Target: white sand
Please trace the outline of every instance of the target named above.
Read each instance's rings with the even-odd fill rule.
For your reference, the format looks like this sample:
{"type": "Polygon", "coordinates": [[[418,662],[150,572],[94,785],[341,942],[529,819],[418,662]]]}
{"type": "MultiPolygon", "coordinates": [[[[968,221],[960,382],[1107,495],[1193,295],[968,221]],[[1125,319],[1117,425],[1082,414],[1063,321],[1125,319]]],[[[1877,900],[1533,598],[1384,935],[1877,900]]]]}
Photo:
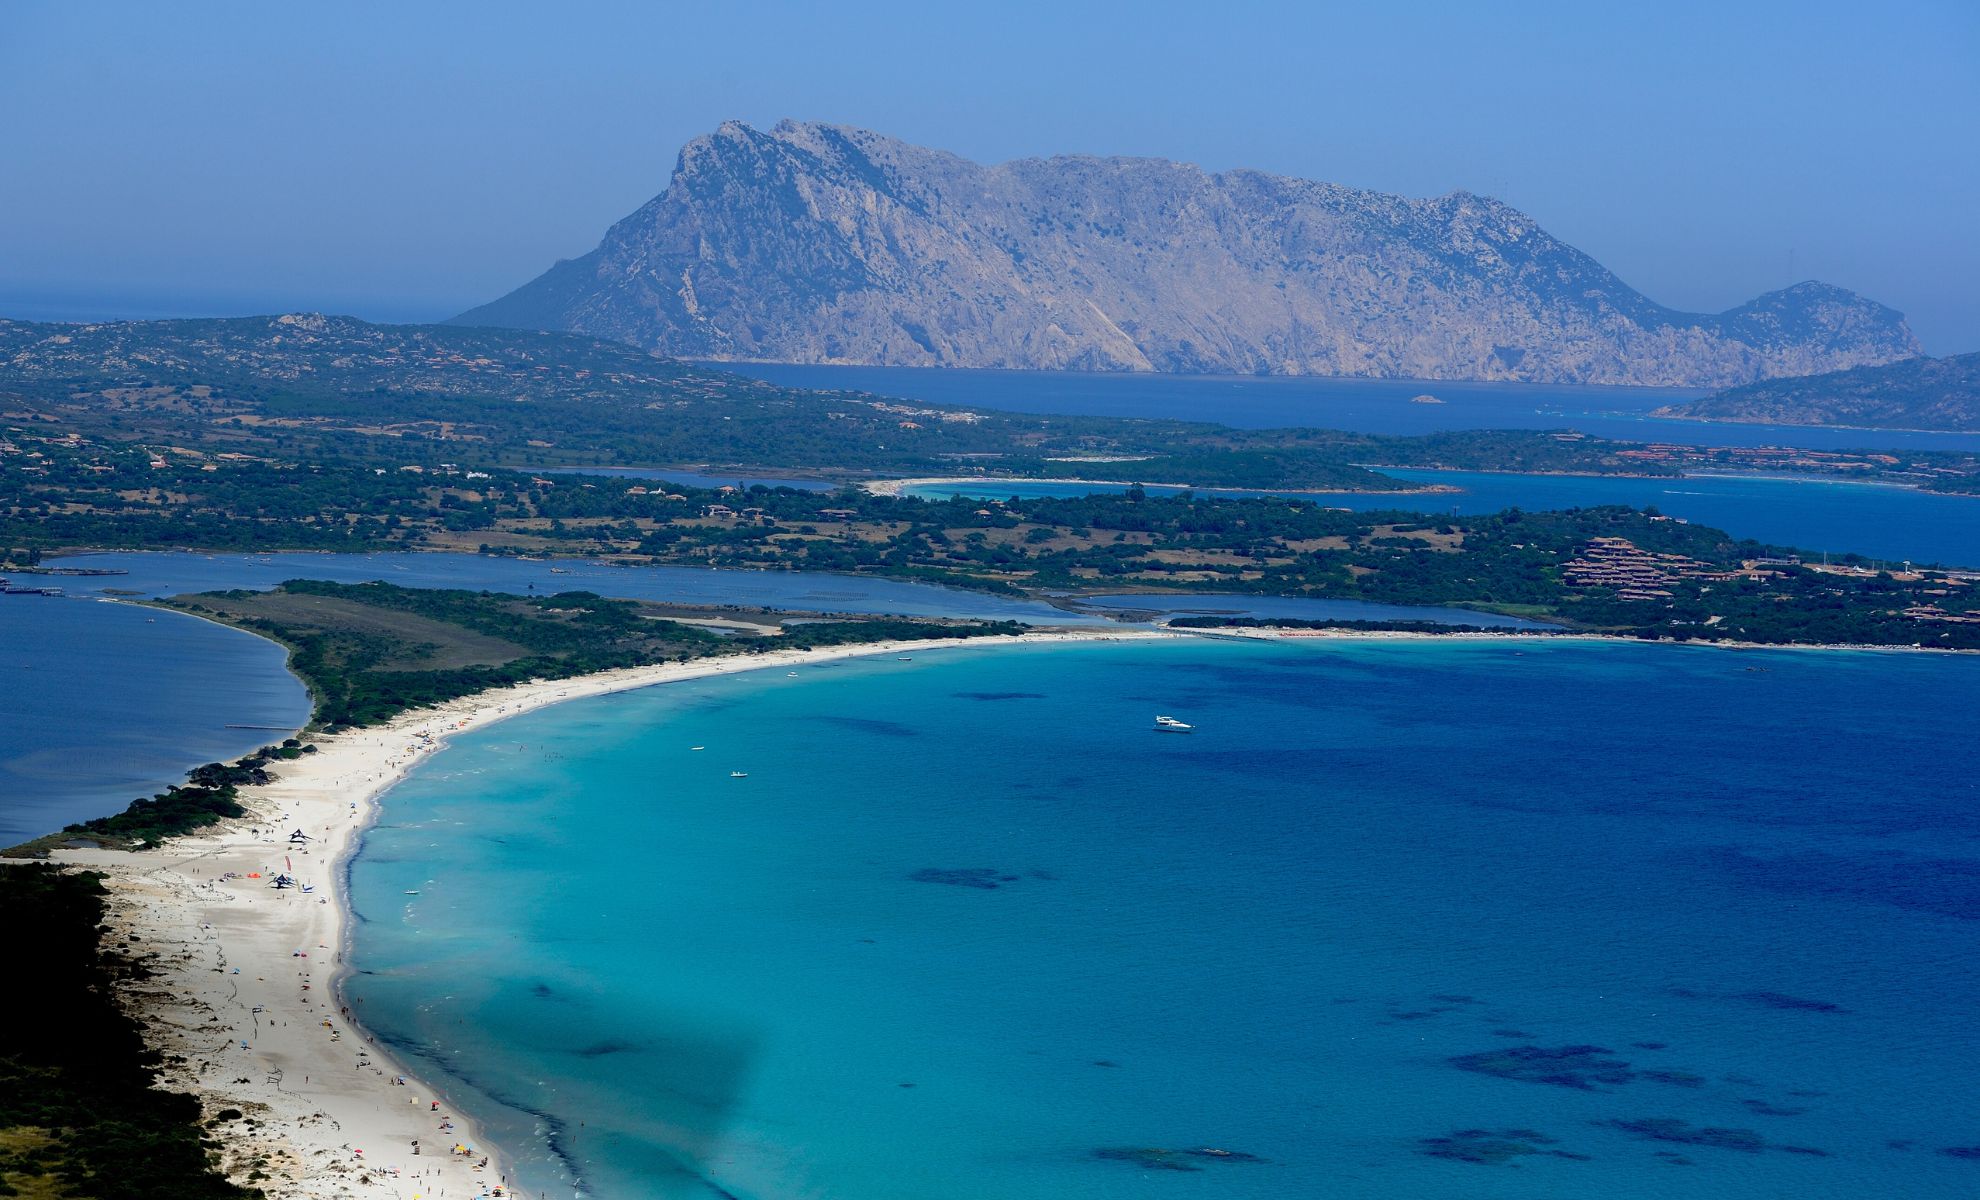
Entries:
{"type": "Polygon", "coordinates": [[[278,781],[242,794],[253,815],[145,852],[58,850],[53,860],[106,872],[113,939],[137,935],[132,951],[156,953],[155,975],[128,992],[149,1043],[168,1057],[167,1084],[199,1095],[209,1117],[231,1108],[246,1115],[221,1127],[224,1166],[237,1182],[253,1182],[279,1197],[468,1198],[507,1192],[505,1161],[439,1093],[398,1063],[341,1012],[338,985],[347,930],[342,864],[375,811],[377,797],[452,735],[563,701],[691,678],[869,655],[922,654],[965,647],[1176,636],[1130,629],[780,651],[529,683],[405,715],[384,726],[316,740],[320,752],[275,766],[278,781]],[[288,865],[311,892],[272,889],[270,879],[288,865]],[[287,835],[298,828],[314,839],[291,847],[287,835]]]}
{"type": "MultiPolygon", "coordinates": [[[[1090,478],[1042,478],[987,476],[948,476],[865,481],[859,485],[873,495],[898,496],[912,488],[950,486],[975,490],[993,485],[1012,484],[1054,484],[1116,486],[1124,488],[1138,485],[1133,480],[1098,480],[1090,478]]],[[[1453,493],[1461,490],[1446,483],[1420,486],[1401,486],[1391,489],[1369,489],[1354,493],[1362,495],[1405,495],[1453,493]]],[[[1254,494],[1252,489],[1208,487],[1169,483],[1153,483],[1138,481],[1144,486],[1185,489],[1211,497],[1226,495],[1244,497],[1254,494]]],[[[1341,489],[1287,489],[1269,489],[1270,494],[1288,496],[1345,494],[1341,489]]]]}

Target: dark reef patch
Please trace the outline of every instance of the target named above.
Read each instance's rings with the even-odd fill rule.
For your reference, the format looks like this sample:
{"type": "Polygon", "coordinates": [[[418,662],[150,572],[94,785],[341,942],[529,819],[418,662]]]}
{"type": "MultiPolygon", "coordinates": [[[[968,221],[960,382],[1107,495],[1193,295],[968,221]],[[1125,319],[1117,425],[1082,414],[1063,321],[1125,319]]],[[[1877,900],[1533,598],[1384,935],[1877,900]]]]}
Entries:
{"type": "Polygon", "coordinates": [[[1849,856],[1818,852],[1792,853],[1769,859],[1726,848],[1709,854],[1711,864],[1746,886],[1782,894],[1814,895],[1881,904],[1965,920],[1980,920],[1980,862],[1895,851],[1849,856]]]}
{"type": "Polygon", "coordinates": [[[1672,1118],[1652,1118],[1626,1119],[1617,1118],[1593,1122],[1599,1126],[1616,1129],[1643,1139],[1684,1145],[1716,1148],[1756,1154],[1767,1148],[1767,1141],[1755,1131],[1735,1128],[1691,1126],[1688,1122],[1672,1118]]]}
{"type": "Polygon", "coordinates": [[[919,737],[919,732],[910,726],[896,722],[878,719],[838,715],[817,715],[815,720],[863,732],[895,737],[919,737]]]}
{"type": "MultiPolygon", "coordinates": [[[[1980,1162],[1980,1146],[1956,1146],[1939,1149],[1938,1153],[1944,1156],[1960,1159],[1980,1162]]],[[[1906,1142],[1904,1146],[1908,1147],[1910,1143],[1906,1142]]]]}
{"type": "Polygon", "coordinates": [[[1243,1152],[1211,1147],[1178,1150],[1138,1147],[1104,1147],[1091,1151],[1092,1157],[1104,1161],[1127,1163],[1144,1169],[1180,1172],[1200,1172],[1204,1163],[1262,1163],[1268,1160],[1243,1152]]]}
{"type": "Polygon", "coordinates": [[[1790,1117],[1803,1115],[1811,1110],[1805,1107],[1788,1107],[1776,1105],[1762,1099],[1747,1098],[1739,1101],[1745,1108],[1756,1115],[1783,1117],[1790,1117]]]}
{"type": "Polygon", "coordinates": [[[1777,1010],[1828,1013],[1848,1013],[1847,1008],[1828,1002],[1808,999],[1772,990],[1755,990],[1733,993],[1712,993],[1684,987],[1669,988],[1670,994],[1679,998],[1697,1000],[1726,1000],[1746,1003],[1777,1010]]]}
{"type": "Polygon", "coordinates": [[[1589,1156],[1554,1148],[1558,1140],[1536,1130],[1516,1128],[1500,1130],[1472,1129],[1459,1130],[1443,1136],[1424,1137],[1418,1140],[1419,1153],[1432,1157],[1480,1165],[1517,1165],[1517,1159],[1532,1156],[1545,1156],[1588,1162],[1589,1156]]]}
{"type": "Polygon", "coordinates": [[[993,868],[936,868],[930,867],[913,872],[908,878],[912,881],[986,890],[994,890],[1005,884],[1019,881],[1021,876],[1007,873],[993,868]]]}
{"type": "Polygon", "coordinates": [[[1829,1157],[1829,1152],[1816,1148],[1768,1142],[1762,1135],[1751,1129],[1691,1125],[1685,1121],[1672,1118],[1651,1118],[1625,1119],[1617,1118],[1593,1122],[1597,1126],[1614,1129],[1647,1140],[1688,1146],[1714,1148],[1756,1154],[1769,1149],[1802,1156],[1829,1157]]]}
{"type": "Polygon", "coordinates": [[[1637,1072],[1636,1078],[1648,1081],[1689,1088],[1701,1088],[1706,1082],[1704,1077],[1690,1071],[1651,1069],[1637,1072]]]}
{"type": "Polygon", "coordinates": [[[1460,1069],[1507,1079],[1594,1091],[1601,1084],[1616,1085],[1627,1084],[1636,1077],[1626,1061],[1610,1057],[1611,1051],[1603,1047],[1591,1045],[1572,1045],[1553,1049],[1532,1045],[1500,1050],[1490,1050],[1449,1058],[1449,1064],[1460,1069]]]}
{"type": "Polygon", "coordinates": [[[588,1058],[597,1058],[620,1053],[634,1052],[640,1048],[637,1044],[621,1040],[606,1040],[573,1051],[578,1056],[588,1058]]]}

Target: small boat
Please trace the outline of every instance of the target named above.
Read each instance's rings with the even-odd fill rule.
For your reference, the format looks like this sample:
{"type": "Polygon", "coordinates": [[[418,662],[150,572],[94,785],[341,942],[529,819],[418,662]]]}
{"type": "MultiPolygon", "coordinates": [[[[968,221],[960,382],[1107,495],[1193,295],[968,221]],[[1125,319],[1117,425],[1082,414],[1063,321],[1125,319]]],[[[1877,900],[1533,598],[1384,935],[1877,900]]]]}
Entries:
{"type": "Polygon", "coordinates": [[[691,751],[701,751],[705,749],[705,746],[697,745],[690,747],[691,751]]]}
{"type": "Polygon", "coordinates": [[[907,656],[900,656],[897,661],[906,662],[912,661],[911,657],[907,656]]]}
{"type": "Polygon", "coordinates": [[[406,890],[403,894],[410,895],[418,895],[421,893],[417,890],[406,890]]]}
{"type": "Polygon", "coordinates": [[[1193,731],[1193,726],[1170,716],[1158,715],[1155,719],[1155,731],[1187,733],[1193,731]]]}
{"type": "Polygon", "coordinates": [[[786,672],[788,677],[797,677],[799,673],[795,671],[786,672]]]}
{"type": "Polygon", "coordinates": [[[730,778],[735,779],[747,778],[747,773],[740,771],[730,771],[730,778]]]}

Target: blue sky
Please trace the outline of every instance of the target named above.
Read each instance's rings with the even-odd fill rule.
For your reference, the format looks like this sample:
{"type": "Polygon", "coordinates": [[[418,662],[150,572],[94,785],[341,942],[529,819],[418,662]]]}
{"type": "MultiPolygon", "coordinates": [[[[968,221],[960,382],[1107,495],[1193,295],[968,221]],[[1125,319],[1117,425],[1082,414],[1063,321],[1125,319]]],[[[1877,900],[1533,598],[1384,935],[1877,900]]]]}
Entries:
{"type": "Polygon", "coordinates": [[[1323,3],[673,4],[647,3],[79,3],[12,0],[0,7],[0,314],[74,316],[327,309],[387,320],[436,319],[497,295],[594,244],[607,225],[663,189],[680,143],[730,117],[765,125],[785,116],[859,124],[983,160],[1074,152],[1164,156],[1218,169],[1244,166],[1420,196],[1464,188],[1505,198],[1663,304],[1712,312],[1806,277],[1847,286],[1902,309],[1933,353],[1980,349],[1980,2],[1327,5],[1323,3]]]}

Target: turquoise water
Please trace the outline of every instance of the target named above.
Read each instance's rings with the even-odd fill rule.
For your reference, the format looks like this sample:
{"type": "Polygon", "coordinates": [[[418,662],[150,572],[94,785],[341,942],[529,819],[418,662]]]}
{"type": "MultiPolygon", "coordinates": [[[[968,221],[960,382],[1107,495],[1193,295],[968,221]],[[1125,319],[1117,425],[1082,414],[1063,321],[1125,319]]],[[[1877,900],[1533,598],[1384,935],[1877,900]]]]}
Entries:
{"type": "Polygon", "coordinates": [[[263,639],[187,616],[126,605],[9,595],[0,601],[0,743],[0,846],[13,845],[79,821],[119,811],[132,801],[183,781],[185,770],[211,761],[230,759],[281,738],[307,720],[310,706],[305,689],[285,668],[286,650],[263,639]],[[277,726],[277,730],[228,728],[235,724],[277,726]]]}
{"type": "MultiPolygon", "coordinates": [[[[1299,495],[1321,504],[1358,510],[1389,509],[1429,513],[1490,513],[1514,506],[1533,511],[1602,505],[1649,507],[1743,537],[1799,548],[1959,566],[1980,566],[1980,498],[1940,494],[1886,485],[1727,475],[1657,479],[1388,469],[1385,473],[1407,480],[1459,488],[1455,493],[1402,494],[1332,493],[1299,495]]],[[[1012,482],[969,485],[928,485],[907,489],[909,494],[936,499],[958,494],[976,498],[1073,496],[1122,489],[1120,485],[1026,483],[1012,482]]],[[[1146,490],[1159,493],[1183,490],[1156,486],[1146,490]]]]}
{"type": "Polygon", "coordinates": [[[1968,724],[1980,701],[1980,663],[1959,657],[1567,644],[1186,643],[959,651],[700,681],[559,707],[461,739],[393,792],[353,871],[359,1011],[518,1149],[528,1192],[614,1196],[1236,1198],[1834,1197],[1972,1195],[1980,1164],[1942,1151],[1980,1143],[1970,1105],[1980,1074],[1971,1016],[1980,1009],[1980,813],[1968,724]],[[1541,1151],[1495,1166],[1428,1156],[1423,1140],[1481,1128],[1541,1151]],[[1599,1045],[1519,1080],[1454,1064],[1453,1058],[1599,1045]],[[1645,1139],[1646,1130],[1738,1129],[1746,1149],[1645,1139]],[[1158,710],[1197,724],[1188,737],[1150,732],[1158,710]]]}

